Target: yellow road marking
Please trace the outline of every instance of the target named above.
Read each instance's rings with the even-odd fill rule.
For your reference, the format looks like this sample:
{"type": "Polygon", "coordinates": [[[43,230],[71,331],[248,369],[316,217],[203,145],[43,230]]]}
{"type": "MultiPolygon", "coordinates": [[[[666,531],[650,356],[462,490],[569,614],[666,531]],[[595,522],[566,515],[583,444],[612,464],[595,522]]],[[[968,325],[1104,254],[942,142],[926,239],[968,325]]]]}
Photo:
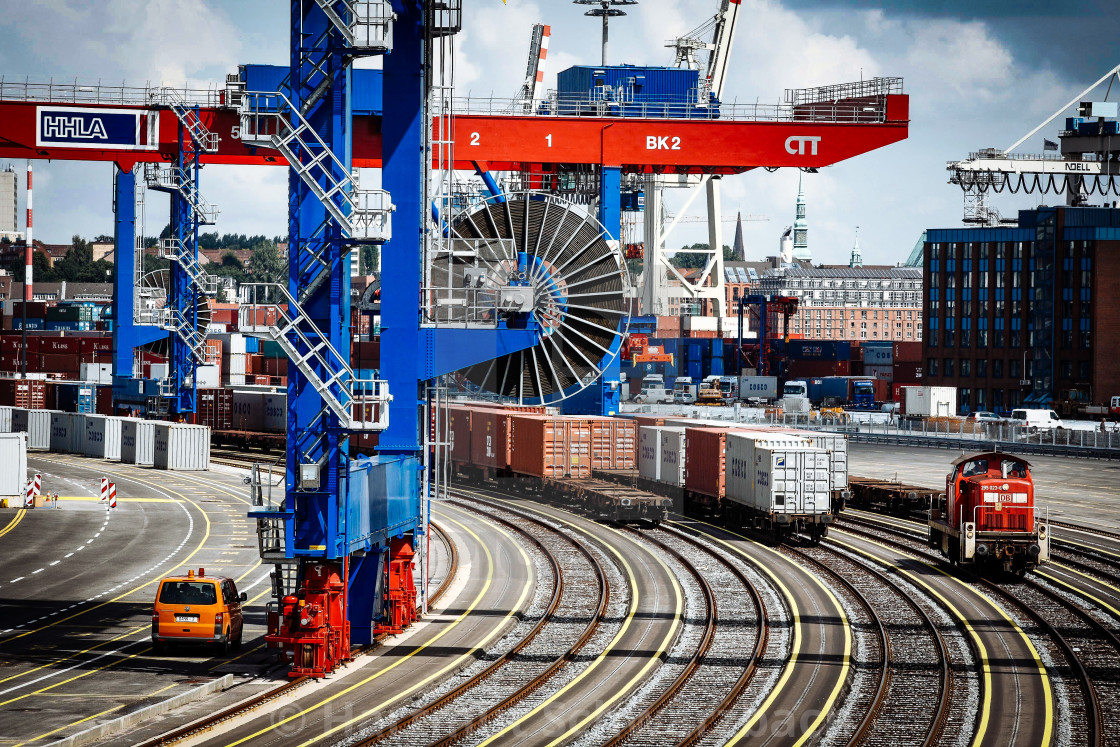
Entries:
{"type": "MultiPolygon", "coordinates": [[[[1108,609],[1116,616],[1120,618],[1120,610],[1087,591],[1067,583],[1047,573],[1043,569],[1036,568],[1035,573],[1040,575],[1054,583],[1064,586],[1075,593],[1096,603],[1108,609]]],[[[1105,587],[1120,593],[1118,589],[1109,584],[1078,570],[1054,562],[1053,565],[1065,571],[1082,576],[1091,582],[1105,587]]]]}
{"type": "MultiPolygon", "coordinates": [[[[41,740],[63,730],[80,724],[118,710],[126,705],[123,703],[113,707],[71,723],[65,725],[35,737],[22,743],[18,743],[15,747],[41,740]]],[[[175,687],[175,682],[150,694],[151,695],[141,697],[150,697],[175,687]]]]}
{"type": "MultiPolygon", "coordinates": [[[[737,744],[749,735],[752,730],[765,715],[787,685],[792,675],[794,666],[799,659],[803,636],[800,610],[789,588],[767,567],[735,545],[709,533],[703,534],[723,545],[739,555],[753,567],[764,573],[781,591],[790,609],[794,630],[790,659],[770,694],[748,721],[732,738],[727,745],[737,744]]],[[[851,661],[852,645],[851,630],[842,607],[834,595],[814,574],[805,572],[806,576],[825,592],[838,612],[844,629],[845,641],[842,667],[837,682],[817,717],[797,741],[795,747],[802,745],[813,735],[833,708],[846,681],[851,661]]],[[[708,526],[744,540],[761,550],[769,553],[804,572],[802,568],[780,553],[733,531],[695,519],[689,519],[694,523],[708,526]]],[[[689,527],[678,522],[669,522],[679,526],[689,527]]]]}
{"type": "MultiPolygon", "coordinates": [[[[446,518],[475,539],[483,549],[487,562],[487,573],[483,587],[465,610],[428,642],[412,650],[389,666],[334,694],[284,719],[228,745],[232,747],[250,741],[283,725],[321,708],[336,699],[346,695],[391,671],[422,651],[430,647],[461,623],[476,609],[493,583],[495,567],[494,560],[489,548],[476,533],[454,519],[446,518]]],[[[405,697],[458,665],[480,649],[475,647],[439,671],[397,695],[390,701],[317,737],[317,740],[373,713],[405,697]]],[[[533,575],[532,564],[519,543],[514,543],[519,549],[530,576],[533,575]]],[[[515,613],[528,593],[530,584],[527,583],[517,606],[507,615],[507,619],[515,613]]],[[[502,626],[495,625],[491,632],[479,646],[483,646],[498,633],[502,626]]],[[[508,537],[503,530],[493,527],[499,532],[508,537]]]]}
{"type": "Polygon", "coordinates": [[[0,537],[2,537],[16,527],[23,519],[26,514],[26,509],[19,509],[12,519],[0,532],[0,537]]]}
{"type": "MultiPolygon", "coordinates": [[[[117,497],[118,503],[181,503],[178,500],[166,498],[142,497],[117,497]]],[[[58,496],[59,501],[106,503],[108,501],[101,501],[99,497],[93,496],[58,496]]]]}
{"type": "MultiPolygon", "coordinates": [[[[931,593],[963,624],[976,644],[980,654],[984,685],[983,709],[980,723],[971,747],[977,747],[984,741],[990,721],[992,702],[992,679],[988,652],[975,628],[961,612],[939,592],[918,576],[885,558],[877,557],[848,543],[831,538],[832,542],[871,559],[878,563],[895,569],[931,593]]],[[[995,601],[982,592],[964,584],[941,568],[915,557],[910,559],[927,567],[953,581],[989,604],[1007,623],[1011,625],[1026,644],[1034,660],[1042,681],[1045,699],[1045,724],[1041,747],[1049,747],[1051,742],[1054,710],[1048,673],[1032,642],[1026,634],[995,601]]],[[[879,547],[889,552],[898,552],[875,541],[861,537],[859,539],[879,547]]],[[[837,531],[852,536],[842,530],[837,531]]]]}

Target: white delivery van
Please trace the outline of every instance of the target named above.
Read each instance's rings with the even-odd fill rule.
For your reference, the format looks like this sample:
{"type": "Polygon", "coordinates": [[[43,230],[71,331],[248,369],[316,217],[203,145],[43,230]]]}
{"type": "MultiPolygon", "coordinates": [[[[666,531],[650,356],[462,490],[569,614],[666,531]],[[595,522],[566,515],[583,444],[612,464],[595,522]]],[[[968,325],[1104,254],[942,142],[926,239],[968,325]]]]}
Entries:
{"type": "Polygon", "coordinates": [[[1039,430],[1049,430],[1063,427],[1062,421],[1054,410],[1046,409],[1035,409],[1020,408],[1012,410],[1010,419],[1015,424],[1039,430]]]}

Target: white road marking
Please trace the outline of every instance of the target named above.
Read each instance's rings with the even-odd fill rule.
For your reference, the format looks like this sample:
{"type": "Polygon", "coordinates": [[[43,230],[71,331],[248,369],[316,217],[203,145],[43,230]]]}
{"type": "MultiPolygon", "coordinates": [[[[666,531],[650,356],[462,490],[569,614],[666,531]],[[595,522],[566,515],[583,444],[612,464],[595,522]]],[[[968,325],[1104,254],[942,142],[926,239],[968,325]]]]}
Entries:
{"type": "Polygon", "coordinates": [[[45,569],[41,568],[34,571],[33,570],[33,575],[41,572],[45,569]]]}
{"type": "Polygon", "coordinates": [[[8,583],[15,583],[20,581],[24,579],[26,577],[18,577],[12,580],[8,583]]]}
{"type": "Polygon", "coordinates": [[[49,566],[53,566],[59,564],[60,562],[60,560],[55,560],[49,564],[49,566]]]}

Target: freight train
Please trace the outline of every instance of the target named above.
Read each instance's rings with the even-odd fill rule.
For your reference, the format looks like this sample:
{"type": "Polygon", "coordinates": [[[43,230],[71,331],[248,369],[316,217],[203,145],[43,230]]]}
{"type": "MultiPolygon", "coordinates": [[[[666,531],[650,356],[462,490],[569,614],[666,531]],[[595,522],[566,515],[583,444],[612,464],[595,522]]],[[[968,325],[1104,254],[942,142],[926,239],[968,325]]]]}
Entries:
{"type": "Polygon", "coordinates": [[[999,566],[1006,572],[1022,573],[1048,561],[1050,541],[1048,522],[1037,517],[1033,482],[1028,461],[1005,453],[989,452],[960,457],[953,462],[953,469],[946,478],[946,492],[935,500],[929,515],[929,544],[953,563],[999,566]]]}

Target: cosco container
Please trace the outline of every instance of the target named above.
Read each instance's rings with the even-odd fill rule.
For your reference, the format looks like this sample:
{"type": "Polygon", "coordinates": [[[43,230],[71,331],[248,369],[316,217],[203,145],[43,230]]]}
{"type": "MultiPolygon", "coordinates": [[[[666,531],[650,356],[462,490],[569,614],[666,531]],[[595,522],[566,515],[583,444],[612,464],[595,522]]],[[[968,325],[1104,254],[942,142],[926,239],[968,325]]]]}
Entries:
{"type": "Polygon", "coordinates": [[[660,429],[659,450],[660,474],[659,481],[677,487],[683,486],[685,481],[685,454],[686,436],[684,427],[677,427],[665,426],[660,429]]]}
{"type": "Polygon", "coordinates": [[[114,416],[92,415],[83,416],[85,426],[85,433],[82,453],[89,457],[117,461],[121,461],[122,418],[114,416]]]}
{"type": "Polygon", "coordinates": [[[150,466],[154,465],[154,450],[155,422],[130,418],[124,418],[121,422],[121,459],[122,463],[150,466]]]}
{"type": "Polygon", "coordinates": [[[22,506],[27,476],[27,433],[1,433],[0,438],[0,465],[4,465],[0,472],[0,498],[5,499],[9,502],[9,507],[22,506]]]}
{"type": "Polygon", "coordinates": [[[263,428],[266,432],[285,433],[287,429],[287,393],[274,393],[264,395],[264,405],[263,428]]]}
{"type": "Polygon", "coordinates": [[[206,426],[159,422],[155,424],[153,464],[156,469],[191,471],[203,471],[209,469],[210,428],[206,426]]]}
{"type": "Polygon", "coordinates": [[[639,426],[638,473],[641,478],[653,481],[660,481],[660,434],[661,428],[656,426],[639,426]]]}
{"type": "Polygon", "coordinates": [[[32,450],[50,451],[51,433],[51,417],[57,411],[14,407],[12,411],[12,432],[23,432],[27,434],[27,449],[32,450]]]}
{"type": "Polygon", "coordinates": [[[759,514],[770,517],[825,514],[832,510],[829,486],[828,453],[812,447],[805,440],[795,436],[754,431],[742,431],[728,434],[726,444],[726,501],[747,506],[759,514]]]}
{"type": "Polygon", "coordinates": [[[12,413],[13,407],[9,406],[0,406],[0,433],[9,433],[13,432],[12,425],[12,413]]]}
{"type": "Polygon", "coordinates": [[[541,477],[566,477],[585,478],[591,476],[591,426],[585,419],[567,419],[524,414],[510,416],[511,469],[517,473],[541,477]]]}
{"type": "Polygon", "coordinates": [[[265,394],[260,392],[238,391],[234,390],[232,398],[232,406],[231,425],[233,430],[259,432],[264,430],[264,402],[265,394]]]}
{"type": "Polygon", "coordinates": [[[830,474],[830,486],[833,491],[845,490],[848,486],[848,439],[847,435],[820,431],[779,427],[753,426],[744,426],[744,429],[759,431],[766,433],[780,433],[795,436],[803,439],[815,448],[821,449],[829,454],[830,474]]]}
{"type": "Polygon", "coordinates": [[[50,451],[57,453],[63,453],[80,454],[84,453],[85,429],[86,414],[52,411],[50,422],[50,451]]]}

